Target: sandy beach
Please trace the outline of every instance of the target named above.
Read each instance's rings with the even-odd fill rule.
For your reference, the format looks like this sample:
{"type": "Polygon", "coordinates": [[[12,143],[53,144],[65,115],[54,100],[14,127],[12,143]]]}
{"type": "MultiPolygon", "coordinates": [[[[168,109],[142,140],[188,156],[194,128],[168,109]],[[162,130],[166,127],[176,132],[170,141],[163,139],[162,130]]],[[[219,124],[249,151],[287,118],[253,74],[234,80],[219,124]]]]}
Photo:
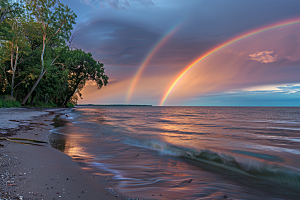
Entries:
{"type": "Polygon", "coordinates": [[[47,109],[43,110],[23,108],[0,108],[0,138],[23,138],[42,141],[47,143],[21,144],[16,142],[28,143],[25,141],[16,141],[0,140],[0,162],[1,166],[0,171],[1,178],[0,189],[0,199],[126,199],[111,189],[109,183],[106,183],[106,177],[99,176],[94,175],[82,169],[82,165],[78,162],[73,161],[71,157],[53,148],[49,144],[49,140],[50,130],[54,128],[51,124],[53,118],[59,113],[62,117],[65,109],[47,109]]]}

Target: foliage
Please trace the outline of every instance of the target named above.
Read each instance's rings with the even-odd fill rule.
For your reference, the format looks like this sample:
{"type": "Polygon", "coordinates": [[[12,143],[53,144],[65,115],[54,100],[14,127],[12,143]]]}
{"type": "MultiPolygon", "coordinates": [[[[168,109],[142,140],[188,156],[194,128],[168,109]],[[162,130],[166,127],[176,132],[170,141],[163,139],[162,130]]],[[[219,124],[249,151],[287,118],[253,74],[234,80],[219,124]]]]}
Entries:
{"type": "Polygon", "coordinates": [[[96,82],[99,89],[107,84],[108,78],[104,71],[103,64],[94,60],[91,54],[78,49],[74,50],[70,49],[66,43],[71,34],[72,26],[75,22],[76,14],[66,6],[62,4],[57,0],[19,0],[12,4],[9,0],[5,0],[0,2],[0,13],[6,10],[10,10],[12,12],[6,13],[5,18],[0,25],[0,95],[10,95],[18,101],[32,105],[45,107],[66,106],[74,106],[77,102],[78,98],[82,96],[80,92],[83,88],[87,80],[92,80],[96,82]]]}
{"type": "Polygon", "coordinates": [[[63,62],[65,68],[68,72],[68,86],[66,89],[67,96],[63,104],[64,107],[69,101],[75,93],[78,93],[81,98],[81,94],[80,92],[85,84],[87,80],[91,80],[95,81],[99,89],[108,83],[108,76],[104,72],[103,64],[94,60],[92,57],[92,54],[83,52],[82,50],[70,50],[65,52],[59,60],[63,62]]]}
{"type": "Polygon", "coordinates": [[[12,18],[16,16],[21,11],[21,7],[19,2],[17,2],[9,0],[1,0],[0,3],[0,23],[1,23],[5,20],[9,18],[12,18]]]}
{"type": "Polygon", "coordinates": [[[6,100],[0,99],[0,109],[1,107],[6,108],[15,107],[19,107],[21,106],[20,102],[12,100],[6,100]]]}
{"type": "Polygon", "coordinates": [[[71,103],[67,103],[67,107],[74,108],[75,106],[75,105],[71,103]]]}
{"type": "Polygon", "coordinates": [[[56,41],[61,41],[68,38],[71,34],[72,26],[75,22],[76,14],[65,5],[61,4],[58,0],[26,0],[26,9],[29,13],[30,17],[34,18],[38,24],[42,33],[42,40],[41,63],[41,70],[40,74],[35,83],[20,104],[25,104],[28,99],[39,83],[41,79],[48,69],[53,66],[53,62],[55,61],[57,57],[52,60],[52,62],[47,63],[44,59],[45,50],[48,43],[56,38],[56,41]]]}

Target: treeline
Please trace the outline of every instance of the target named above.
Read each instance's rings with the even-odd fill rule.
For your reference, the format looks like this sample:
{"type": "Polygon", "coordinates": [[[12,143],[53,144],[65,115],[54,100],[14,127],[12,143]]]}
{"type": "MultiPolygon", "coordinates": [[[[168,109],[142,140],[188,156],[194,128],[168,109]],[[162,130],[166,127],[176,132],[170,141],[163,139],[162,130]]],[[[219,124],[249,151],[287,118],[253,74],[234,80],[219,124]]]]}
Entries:
{"type": "Polygon", "coordinates": [[[81,91],[87,81],[92,80],[96,82],[99,89],[108,83],[108,77],[104,71],[103,64],[94,60],[91,54],[71,47],[71,33],[77,15],[66,5],[64,5],[57,0],[1,0],[0,5],[0,96],[10,96],[11,99],[18,101],[23,105],[29,104],[39,106],[68,106],[68,104],[76,104],[81,91]]]}

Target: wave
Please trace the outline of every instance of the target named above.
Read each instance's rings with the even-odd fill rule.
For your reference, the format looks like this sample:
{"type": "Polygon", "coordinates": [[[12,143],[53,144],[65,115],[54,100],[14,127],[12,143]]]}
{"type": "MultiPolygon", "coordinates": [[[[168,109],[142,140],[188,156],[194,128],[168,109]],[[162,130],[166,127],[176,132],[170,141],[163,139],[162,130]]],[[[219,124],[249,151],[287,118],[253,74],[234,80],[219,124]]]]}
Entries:
{"type": "Polygon", "coordinates": [[[239,173],[253,178],[270,181],[281,184],[286,185],[293,187],[298,188],[300,187],[300,172],[298,169],[294,169],[283,166],[276,165],[272,165],[252,160],[244,161],[237,161],[233,156],[229,155],[220,154],[209,150],[204,150],[199,153],[200,154],[194,155],[187,154],[183,156],[183,157],[207,164],[216,166],[221,168],[239,173]]]}
{"type": "Polygon", "coordinates": [[[196,150],[165,143],[165,142],[153,140],[143,141],[139,141],[127,140],[125,143],[132,146],[136,146],[150,149],[159,151],[160,153],[191,160],[220,168],[244,175],[253,178],[271,182],[283,185],[294,188],[300,188],[300,170],[294,168],[286,167],[288,166],[273,165],[258,161],[249,159],[238,159],[231,155],[220,153],[215,152],[207,149],[198,151],[196,150]]]}
{"type": "MultiPolygon", "coordinates": [[[[90,129],[101,130],[101,139],[106,140],[120,142],[133,146],[155,150],[163,154],[169,155],[186,159],[192,160],[196,162],[203,163],[237,173],[253,178],[268,181],[299,189],[300,187],[300,170],[298,169],[280,165],[270,164],[252,159],[245,159],[228,154],[221,153],[208,149],[197,150],[186,147],[171,144],[163,141],[158,138],[155,139],[153,135],[149,134],[144,134],[143,139],[138,135],[131,134],[126,128],[119,127],[117,128],[113,125],[106,125],[104,126],[91,121],[78,121],[78,126],[82,126],[90,129]]],[[[260,149],[264,150],[269,149],[273,151],[286,152],[295,154],[299,154],[299,151],[276,147],[271,147],[259,145],[259,144],[251,146],[252,149],[260,149]]],[[[146,128],[142,127],[138,130],[141,131],[162,132],[167,132],[166,130],[157,128],[146,128]]],[[[269,157],[269,162],[270,161],[278,158],[269,157]]],[[[184,133],[180,131],[175,133],[184,133]]],[[[264,154],[265,157],[268,154],[264,154]]],[[[268,160],[265,158],[262,159],[268,160]]]]}

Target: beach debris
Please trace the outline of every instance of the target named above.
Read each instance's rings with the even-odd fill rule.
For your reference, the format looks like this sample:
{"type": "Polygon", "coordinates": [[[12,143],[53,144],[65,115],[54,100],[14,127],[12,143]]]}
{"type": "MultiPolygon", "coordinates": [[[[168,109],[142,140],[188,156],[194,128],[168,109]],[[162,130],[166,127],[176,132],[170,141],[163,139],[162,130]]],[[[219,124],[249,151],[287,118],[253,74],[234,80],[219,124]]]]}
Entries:
{"type": "Polygon", "coordinates": [[[8,181],[7,180],[6,185],[11,186],[15,186],[17,185],[13,182],[15,181],[8,181]]]}
{"type": "Polygon", "coordinates": [[[15,122],[19,122],[21,121],[15,120],[8,120],[11,121],[15,122]]]}
{"type": "Polygon", "coordinates": [[[49,126],[47,124],[43,123],[30,122],[30,124],[42,125],[49,126]]]}
{"type": "Polygon", "coordinates": [[[29,139],[23,138],[12,138],[4,137],[0,137],[0,140],[5,140],[16,143],[28,145],[42,146],[44,146],[40,144],[47,144],[47,142],[36,140],[29,139]]]}
{"type": "Polygon", "coordinates": [[[116,194],[112,188],[104,188],[113,195],[115,195],[117,198],[119,195],[117,193],[116,194]]]}

